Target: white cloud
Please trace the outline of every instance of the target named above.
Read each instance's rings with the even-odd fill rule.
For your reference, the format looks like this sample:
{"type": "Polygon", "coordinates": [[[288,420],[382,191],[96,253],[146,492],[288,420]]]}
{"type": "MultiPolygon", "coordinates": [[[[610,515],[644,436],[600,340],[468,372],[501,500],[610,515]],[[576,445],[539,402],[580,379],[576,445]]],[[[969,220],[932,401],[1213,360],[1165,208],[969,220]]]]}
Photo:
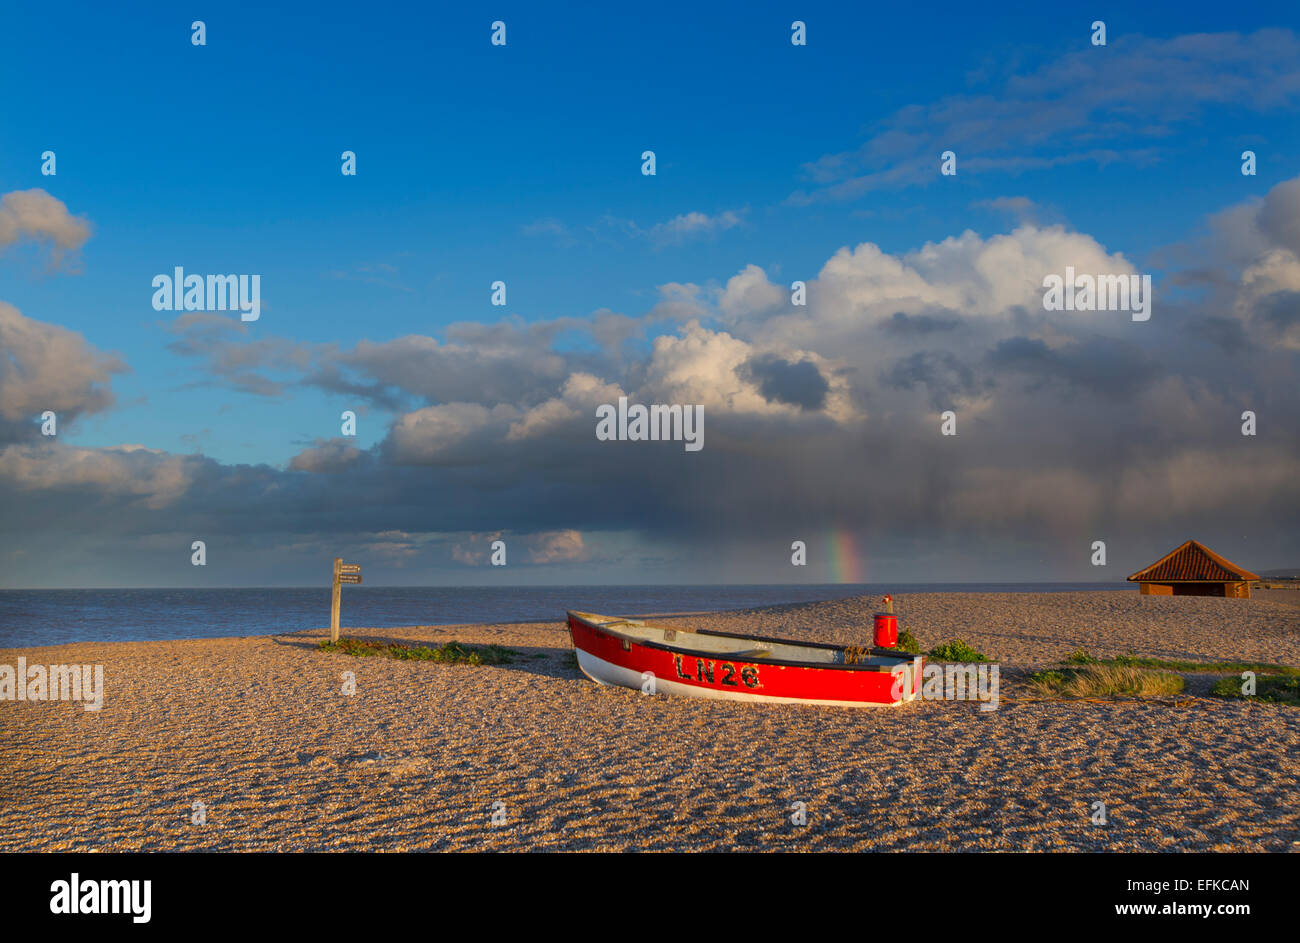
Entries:
{"type": "Polygon", "coordinates": [[[958,154],[960,173],[1017,172],[1089,161],[1100,166],[1119,161],[1147,164],[1157,159],[1170,127],[1192,122],[1209,108],[1226,105],[1258,111],[1295,103],[1300,96],[1300,39],[1289,29],[1263,29],[1253,33],[1195,34],[1165,38],[1113,34],[1104,51],[1087,46],[1049,59],[1037,70],[1008,77],[993,88],[960,93],[902,108],[877,123],[870,137],[854,150],[827,154],[803,167],[811,187],[791,194],[789,202],[798,205],[827,200],[850,200],[881,189],[922,184],[938,178],[940,153],[951,148],[958,154]]]}
{"type": "Polygon", "coordinates": [[[645,382],[637,394],[640,401],[658,403],[703,404],[707,410],[728,413],[793,417],[801,413],[800,407],[767,396],[752,376],[752,363],[764,354],[777,357],[788,363],[808,363],[814,367],[828,387],[826,399],[820,412],[840,422],[850,421],[854,416],[846,381],[832,370],[825,359],[813,352],[782,347],[757,347],[726,332],[710,330],[690,321],[678,335],[665,334],[655,338],[651,355],[645,369],[645,382]]]}
{"type": "Polygon", "coordinates": [[[750,263],[741,271],[728,280],[719,300],[719,307],[725,320],[734,321],[742,317],[751,317],[768,313],[782,306],[790,304],[790,295],[783,287],[770,282],[762,268],[750,263]]]}
{"type": "Polygon", "coordinates": [[[500,404],[491,409],[478,403],[452,402],[423,408],[401,416],[394,424],[390,432],[390,438],[396,460],[400,462],[425,462],[456,461],[462,454],[461,447],[482,433],[518,415],[518,411],[509,405],[500,404]]]}
{"type": "Polygon", "coordinates": [[[586,559],[588,555],[581,532],[571,529],[535,534],[528,542],[528,557],[531,563],[542,565],[558,563],[578,562],[586,559]]]}
{"type": "Polygon", "coordinates": [[[616,402],[625,393],[618,385],[608,383],[589,373],[574,373],[568,378],[560,395],[526,411],[519,420],[510,424],[507,435],[508,439],[514,440],[531,438],[551,431],[560,426],[578,421],[582,416],[591,417],[594,424],[594,408],[601,404],[616,402]]]}
{"type": "Polygon", "coordinates": [[[11,445],[0,451],[0,482],[22,491],[90,490],[109,495],[143,499],[144,506],[157,510],[171,505],[187,492],[202,459],[190,456],[177,456],[136,445],[101,448],[86,448],[41,444],[37,445],[11,445]]]}
{"type": "Polygon", "coordinates": [[[1017,328],[1014,322],[1023,310],[1042,321],[1043,335],[1049,338],[1070,319],[1103,332],[1123,329],[1124,319],[1111,312],[1064,312],[1051,324],[1042,319],[1043,278],[1049,274],[1064,275],[1067,265],[1080,273],[1133,274],[1136,268],[1120,253],[1110,253],[1093,238],[1058,225],[1045,227],[1022,225],[1010,233],[984,238],[969,230],[900,255],[885,252],[873,242],[838,249],[808,286],[807,306],[790,306],[786,288],[769,282],[762,269],[751,265],[731,279],[721,297],[720,310],[728,324],[762,342],[802,347],[838,359],[848,350],[857,358],[878,360],[900,344],[884,345],[872,331],[902,317],[929,316],[938,311],[957,323],[987,329],[996,321],[1005,334],[1017,328]]]}
{"type": "Polygon", "coordinates": [[[70,214],[65,204],[41,188],[9,192],[0,197],[0,251],[24,238],[49,241],[61,250],[75,250],[80,248],[90,236],[90,223],[83,217],[75,217],[70,214]]]}
{"type": "Polygon", "coordinates": [[[24,316],[13,305],[0,301],[0,418],[16,421],[32,418],[46,410],[73,415],[103,410],[114,401],[108,385],[113,374],[127,369],[117,356],[102,353],[89,345],[81,334],[24,316]]]}
{"type": "Polygon", "coordinates": [[[347,439],[338,438],[330,440],[320,440],[313,446],[300,452],[291,459],[289,465],[289,469],[313,473],[331,473],[345,470],[353,466],[361,459],[363,452],[347,439]]]}
{"type": "Polygon", "coordinates": [[[685,213],[655,225],[648,230],[647,234],[652,240],[662,243],[679,243],[691,238],[722,232],[740,225],[745,212],[728,210],[716,215],[711,215],[697,211],[685,213]]]}

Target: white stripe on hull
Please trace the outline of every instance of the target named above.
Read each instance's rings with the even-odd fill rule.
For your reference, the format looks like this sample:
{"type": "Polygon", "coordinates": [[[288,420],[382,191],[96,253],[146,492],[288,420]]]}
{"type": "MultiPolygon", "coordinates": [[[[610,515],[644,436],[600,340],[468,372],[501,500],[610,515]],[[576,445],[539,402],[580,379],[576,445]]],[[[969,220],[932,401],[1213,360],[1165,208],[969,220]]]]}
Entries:
{"type": "MultiPolygon", "coordinates": [[[[683,684],[677,681],[655,676],[655,692],[700,698],[711,699],[848,707],[896,707],[903,701],[893,703],[853,700],[803,699],[759,694],[737,690],[723,690],[683,684]]],[[[580,668],[587,677],[600,684],[619,686],[640,690],[644,682],[639,672],[611,663],[580,649],[575,649],[580,668]]]]}

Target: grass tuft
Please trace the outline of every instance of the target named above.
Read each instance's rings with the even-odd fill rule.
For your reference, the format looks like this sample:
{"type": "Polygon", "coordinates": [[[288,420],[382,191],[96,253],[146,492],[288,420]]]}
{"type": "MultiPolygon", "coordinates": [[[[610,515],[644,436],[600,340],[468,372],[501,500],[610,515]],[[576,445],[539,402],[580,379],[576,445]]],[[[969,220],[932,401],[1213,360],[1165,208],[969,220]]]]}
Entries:
{"type": "Polygon", "coordinates": [[[938,661],[967,663],[976,662],[986,662],[991,661],[988,657],[972,648],[961,639],[953,639],[941,644],[930,651],[930,657],[938,661]]]}
{"type": "Polygon", "coordinates": [[[896,643],[892,650],[903,652],[909,654],[920,654],[921,650],[919,642],[913,634],[908,630],[905,629],[900,632],[896,643]]]}
{"type": "Polygon", "coordinates": [[[1083,649],[1075,649],[1065,660],[1066,664],[1076,665],[1101,664],[1102,660],[1083,649]]]}
{"type": "Polygon", "coordinates": [[[1222,662],[1201,662],[1143,657],[1132,654],[1103,658],[1095,656],[1082,649],[1077,649],[1064,660],[1068,665],[1107,665],[1157,669],[1189,673],[1202,672],[1210,673],[1254,671],[1258,674],[1263,673],[1291,676],[1300,676],[1300,668],[1264,663],[1222,662]]]}
{"type": "Polygon", "coordinates": [[[396,643],[383,643],[343,637],[336,643],[326,640],[319,643],[319,650],[326,652],[336,652],[358,657],[387,657],[402,660],[422,660],[454,664],[483,665],[507,664],[520,653],[515,650],[495,645],[471,645],[453,641],[434,646],[409,646],[396,643]]]}
{"type": "Polygon", "coordinates": [[[1184,690],[1184,680],[1176,674],[1132,666],[1111,664],[1085,664],[1076,666],[1043,670],[1030,674],[1029,685],[1039,693],[1046,696],[1069,698],[1107,696],[1122,696],[1129,697],[1178,694],[1184,690]]]}
{"type": "Polygon", "coordinates": [[[1242,691],[1243,680],[1239,677],[1222,678],[1211,687],[1211,694],[1219,697],[1261,701],[1300,706],[1300,678],[1293,676],[1271,676],[1265,675],[1256,677],[1256,694],[1246,696],[1242,691]]]}

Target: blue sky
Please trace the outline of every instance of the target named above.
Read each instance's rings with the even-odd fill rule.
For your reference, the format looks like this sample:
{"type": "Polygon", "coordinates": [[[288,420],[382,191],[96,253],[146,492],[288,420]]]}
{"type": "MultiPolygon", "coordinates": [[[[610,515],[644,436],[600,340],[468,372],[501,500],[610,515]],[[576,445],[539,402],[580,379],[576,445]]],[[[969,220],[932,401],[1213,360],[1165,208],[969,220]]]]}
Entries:
{"type": "MultiPolygon", "coordinates": [[[[839,249],[869,243],[896,257],[971,230],[986,240],[1026,222],[1065,227],[1155,276],[1171,300],[1187,290],[1170,272],[1218,264],[1196,256],[1214,214],[1264,196],[1300,173],[1295,64],[1277,50],[1294,41],[1294,4],[1012,5],[992,13],[957,4],[913,8],[810,4],[657,5],[634,14],[597,5],[454,6],[319,3],[266,11],[258,4],[127,12],[90,3],[8,9],[0,36],[0,193],[42,188],[90,224],[90,239],[56,258],[38,238],[0,254],[0,298],[29,318],[81,333],[93,350],[116,353],[130,370],[112,375],[113,407],[80,411],[59,442],[88,450],[133,443],[174,455],[198,452],[222,466],[261,465],[281,471],[311,443],[337,436],[340,409],[362,411],[357,447],[381,450],[403,412],[435,403],[407,388],[386,404],[323,388],[298,367],[256,360],[261,394],[199,357],[178,354],[173,313],[151,310],[151,278],[180,264],[190,273],[261,273],[263,316],[239,340],[343,351],[418,334],[446,343],[451,324],[549,323],[606,309],[640,319],[663,300],[662,285],[691,285],[715,295],[746,266],[759,266],[774,285],[815,277],[839,249]],[[1181,40],[1187,73],[1145,74],[1140,65],[1181,40]],[[938,176],[939,153],[953,140],[958,176],[938,176]],[[488,304],[493,280],[508,282],[507,308],[488,304]],[[1240,174],[1241,151],[1258,151],[1258,176],[1240,174]],[[507,22],[507,46],[489,45],[490,22],[507,22]],[[808,46],[790,45],[792,20],[807,22],[808,46]],[[1090,46],[1092,21],[1106,21],[1108,46],[1090,46]],[[640,175],[642,150],[657,152],[657,176],[640,175]],[[357,152],[358,175],[339,174],[344,149],[357,152]],[[56,151],[58,175],[41,176],[39,155],[56,151]],[[206,22],[207,46],[190,44],[191,20],[206,22]]],[[[599,345],[580,327],[548,337],[553,351],[590,363],[599,345]]],[[[574,526],[620,534],[619,545],[667,538],[614,518],[574,526]]],[[[666,323],[629,341],[646,357],[666,323]]],[[[1090,578],[1090,570],[1051,568],[1040,576],[1090,578]]],[[[511,405],[526,409],[544,396],[539,387],[511,405]]],[[[627,575],[637,568],[625,560],[604,572],[627,575]]],[[[810,522],[820,533],[840,525],[830,519],[810,522]]]]}

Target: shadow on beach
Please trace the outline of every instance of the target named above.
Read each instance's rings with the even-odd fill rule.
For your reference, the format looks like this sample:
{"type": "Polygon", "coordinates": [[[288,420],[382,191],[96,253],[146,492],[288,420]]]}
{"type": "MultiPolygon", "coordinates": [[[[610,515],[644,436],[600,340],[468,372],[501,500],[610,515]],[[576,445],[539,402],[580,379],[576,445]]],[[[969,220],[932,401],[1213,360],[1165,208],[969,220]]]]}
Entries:
{"type": "MultiPolygon", "coordinates": [[[[508,662],[489,665],[454,667],[479,668],[489,667],[558,679],[572,679],[585,677],[577,666],[571,647],[512,645],[505,646],[515,653],[508,662]]],[[[379,630],[353,629],[343,633],[345,637],[357,640],[399,645],[414,648],[435,646],[441,643],[425,638],[404,636],[400,634],[367,634],[376,631],[403,631],[399,630],[379,630]]],[[[326,630],[314,629],[292,634],[269,637],[274,644],[334,657],[335,653],[320,652],[319,643],[324,639],[326,630]]],[[[443,666],[445,662],[411,660],[413,664],[443,666]]],[[[476,641],[461,643],[475,646],[485,644],[476,641]]],[[[384,656],[370,656],[378,660],[386,660],[384,656]]],[[[352,658],[356,656],[337,655],[342,658],[352,658]]],[[[462,641],[458,638],[444,641],[462,641]]]]}

